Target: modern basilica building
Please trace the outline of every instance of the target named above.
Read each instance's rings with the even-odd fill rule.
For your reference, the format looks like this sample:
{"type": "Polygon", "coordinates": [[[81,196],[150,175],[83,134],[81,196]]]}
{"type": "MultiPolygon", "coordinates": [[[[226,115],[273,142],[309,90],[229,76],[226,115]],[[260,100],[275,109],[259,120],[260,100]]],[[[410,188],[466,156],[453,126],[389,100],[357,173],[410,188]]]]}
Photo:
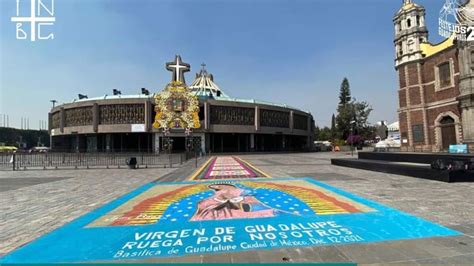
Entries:
{"type": "Polygon", "coordinates": [[[52,150],[78,152],[126,152],[130,151],[147,152],[159,152],[169,148],[173,151],[184,151],[186,147],[186,137],[192,139],[195,146],[203,152],[302,151],[310,149],[313,138],[314,119],[310,113],[282,104],[277,104],[249,99],[239,99],[233,98],[224,93],[214,81],[214,77],[204,67],[196,74],[195,79],[188,87],[184,79],[184,73],[190,70],[190,66],[182,62],[180,57],[176,56],[175,61],[166,64],[168,70],[173,72],[172,82],[160,93],[150,94],[145,88],[139,95],[122,95],[117,91],[116,95],[91,98],[84,97],[52,108],[49,115],[52,150]],[[196,99],[195,112],[189,115],[193,126],[183,126],[185,119],[172,118],[168,124],[157,126],[164,116],[182,115],[190,108],[192,99],[196,99]],[[181,85],[191,94],[177,99],[163,100],[164,93],[168,91],[170,84],[181,85]],[[189,103],[186,97],[190,98],[189,103]]]}

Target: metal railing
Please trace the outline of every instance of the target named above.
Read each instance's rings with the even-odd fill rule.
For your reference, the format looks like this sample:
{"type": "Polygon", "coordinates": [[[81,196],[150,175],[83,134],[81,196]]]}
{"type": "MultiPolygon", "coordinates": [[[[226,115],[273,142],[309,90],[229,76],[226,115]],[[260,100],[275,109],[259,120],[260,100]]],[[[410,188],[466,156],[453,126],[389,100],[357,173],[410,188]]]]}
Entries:
{"type": "Polygon", "coordinates": [[[185,161],[194,157],[192,154],[180,153],[162,153],[158,154],[152,153],[140,153],[136,152],[126,153],[81,153],[52,152],[48,153],[0,153],[0,170],[22,170],[32,168],[52,169],[65,168],[87,168],[94,167],[117,168],[127,168],[127,158],[136,157],[138,168],[146,168],[150,166],[159,167],[175,167],[181,164],[185,161]]]}

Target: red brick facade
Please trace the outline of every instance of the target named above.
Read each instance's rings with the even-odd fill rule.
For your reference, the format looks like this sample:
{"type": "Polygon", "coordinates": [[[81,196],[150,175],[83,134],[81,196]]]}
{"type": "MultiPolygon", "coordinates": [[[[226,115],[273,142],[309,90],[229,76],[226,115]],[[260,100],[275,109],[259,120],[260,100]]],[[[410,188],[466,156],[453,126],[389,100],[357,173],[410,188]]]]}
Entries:
{"type": "Polygon", "coordinates": [[[455,98],[459,96],[459,66],[456,47],[452,46],[442,51],[428,57],[403,64],[397,67],[399,78],[399,118],[402,147],[405,150],[428,151],[439,151],[445,149],[448,143],[454,142],[458,143],[462,141],[462,127],[460,121],[459,101],[455,98]],[[439,67],[444,63],[449,63],[450,73],[450,79],[444,79],[444,86],[441,85],[439,67]],[[451,119],[455,122],[447,124],[450,120],[451,119]],[[446,85],[446,80],[449,80],[449,85],[446,85]]]}

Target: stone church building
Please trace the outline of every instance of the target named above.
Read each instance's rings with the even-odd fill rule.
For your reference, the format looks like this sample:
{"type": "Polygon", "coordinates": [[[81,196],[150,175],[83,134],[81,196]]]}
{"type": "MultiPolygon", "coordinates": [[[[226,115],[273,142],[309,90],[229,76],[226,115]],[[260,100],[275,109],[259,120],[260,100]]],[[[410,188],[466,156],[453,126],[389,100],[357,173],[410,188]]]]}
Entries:
{"type": "Polygon", "coordinates": [[[468,144],[470,153],[474,151],[474,43],[456,40],[452,37],[437,44],[431,44],[428,40],[428,30],[425,25],[425,9],[411,0],[404,0],[401,8],[396,14],[393,19],[395,27],[395,68],[398,72],[399,82],[399,106],[398,110],[402,150],[409,151],[446,151],[451,144],[468,144]]]}

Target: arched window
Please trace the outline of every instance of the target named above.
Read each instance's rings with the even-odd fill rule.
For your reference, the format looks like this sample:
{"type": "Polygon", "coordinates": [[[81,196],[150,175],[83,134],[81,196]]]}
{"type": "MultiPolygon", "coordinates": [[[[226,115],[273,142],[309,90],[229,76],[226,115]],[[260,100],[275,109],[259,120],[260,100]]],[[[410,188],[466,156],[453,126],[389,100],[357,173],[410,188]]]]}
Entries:
{"type": "Polygon", "coordinates": [[[415,44],[413,39],[410,39],[407,44],[408,44],[408,52],[413,52],[415,49],[415,44]]]}
{"type": "Polygon", "coordinates": [[[398,24],[398,31],[399,33],[402,29],[401,21],[399,21],[398,24]]]}
{"type": "Polygon", "coordinates": [[[420,17],[418,14],[416,17],[416,24],[417,26],[421,26],[420,23],[420,17]]]}
{"type": "Polygon", "coordinates": [[[440,120],[440,124],[443,125],[452,124],[456,121],[450,116],[446,116],[444,117],[440,120]]]}
{"type": "Polygon", "coordinates": [[[411,26],[411,19],[407,19],[407,28],[410,28],[411,26]]]}

